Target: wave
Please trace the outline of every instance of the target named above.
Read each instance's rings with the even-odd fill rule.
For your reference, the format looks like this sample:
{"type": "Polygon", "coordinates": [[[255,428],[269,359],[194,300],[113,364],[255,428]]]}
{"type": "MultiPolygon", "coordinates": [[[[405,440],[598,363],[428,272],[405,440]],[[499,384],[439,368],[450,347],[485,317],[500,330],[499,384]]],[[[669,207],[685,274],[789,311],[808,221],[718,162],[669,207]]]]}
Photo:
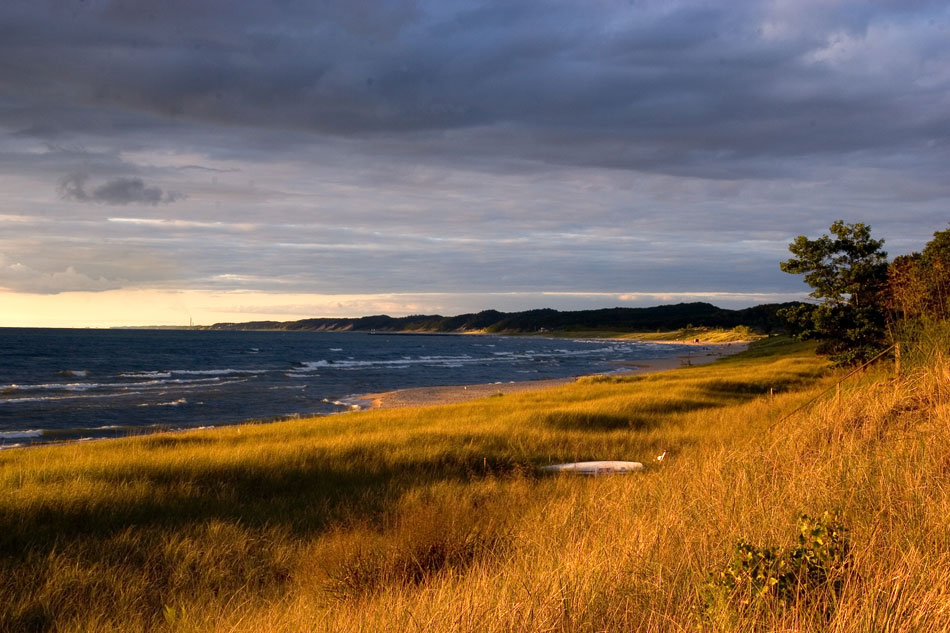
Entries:
{"type": "Polygon", "coordinates": [[[451,355],[439,355],[411,357],[402,357],[398,359],[351,360],[322,360],[301,362],[290,374],[297,376],[314,371],[326,369],[340,369],[347,370],[380,367],[395,369],[404,369],[411,365],[422,365],[451,368],[457,368],[470,364],[511,363],[523,361],[543,361],[563,357],[586,356],[615,352],[618,347],[597,347],[599,348],[580,350],[558,349],[544,353],[532,349],[521,353],[509,351],[493,352],[491,356],[451,355]]]}
{"type": "Polygon", "coordinates": [[[32,430],[12,431],[0,431],[0,440],[13,439],[24,439],[28,438],[39,437],[43,435],[43,430],[30,429],[32,430]]]}
{"type": "Polygon", "coordinates": [[[179,406],[185,404],[188,402],[186,398],[180,398],[173,401],[166,402],[152,403],[142,403],[136,406],[140,407],[161,406],[179,406]]]}
{"type": "Polygon", "coordinates": [[[171,370],[171,374],[186,375],[199,375],[216,376],[240,374],[259,374],[264,373],[268,370],[262,369],[233,369],[229,368],[227,369],[195,370],[171,370]]]}
{"type": "Polygon", "coordinates": [[[87,391],[95,389],[113,389],[118,388],[123,389],[134,388],[139,389],[153,387],[161,388],[170,385],[190,385],[200,383],[218,382],[221,378],[187,379],[154,380],[135,382],[85,383],[52,383],[30,384],[13,384],[0,386],[0,394],[11,394],[23,391],[51,390],[74,391],[87,391]]]}
{"type": "MultiPolygon", "coordinates": [[[[207,387],[218,387],[247,382],[247,378],[221,381],[215,380],[213,383],[207,380],[197,381],[165,382],[154,387],[143,389],[126,389],[117,392],[95,393],[85,393],[74,395],[58,395],[0,399],[0,405],[20,404],[34,402],[46,402],[81,399],[114,398],[148,395],[166,387],[170,384],[174,384],[178,390],[192,390],[207,387]]],[[[123,387],[141,386],[141,382],[139,385],[133,384],[119,384],[123,387]]]]}
{"type": "Polygon", "coordinates": [[[169,378],[175,375],[221,376],[239,374],[258,374],[265,373],[267,369],[243,369],[227,368],[225,369],[193,370],[185,369],[178,369],[155,371],[126,372],[119,374],[120,377],[129,378],[169,378]]]}
{"type": "Polygon", "coordinates": [[[17,384],[12,384],[0,386],[0,393],[11,393],[20,391],[37,390],[45,390],[56,389],[70,391],[82,391],[98,387],[101,383],[44,383],[31,385],[17,384]]]}
{"type": "Polygon", "coordinates": [[[119,376],[126,378],[170,378],[172,374],[167,371],[144,371],[140,372],[136,372],[120,373],[119,376]]]}

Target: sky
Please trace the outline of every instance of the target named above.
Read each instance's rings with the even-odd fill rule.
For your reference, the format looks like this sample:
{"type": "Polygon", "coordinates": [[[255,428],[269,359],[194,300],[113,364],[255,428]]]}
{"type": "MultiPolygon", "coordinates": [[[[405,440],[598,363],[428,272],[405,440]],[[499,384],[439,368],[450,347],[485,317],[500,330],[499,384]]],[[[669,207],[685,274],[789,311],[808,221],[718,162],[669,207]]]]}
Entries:
{"type": "Polygon", "coordinates": [[[950,4],[910,0],[638,1],[280,0],[4,0],[0,5],[0,326],[96,327],[415,313],[455,314],[486,309],[578,309],[701,301],[731,308],[806,297],[803,281],[778,269],[795,235],[820,236],[836,220],[867,223],[892,256],[916,251],[950,222],[950,4]]]}

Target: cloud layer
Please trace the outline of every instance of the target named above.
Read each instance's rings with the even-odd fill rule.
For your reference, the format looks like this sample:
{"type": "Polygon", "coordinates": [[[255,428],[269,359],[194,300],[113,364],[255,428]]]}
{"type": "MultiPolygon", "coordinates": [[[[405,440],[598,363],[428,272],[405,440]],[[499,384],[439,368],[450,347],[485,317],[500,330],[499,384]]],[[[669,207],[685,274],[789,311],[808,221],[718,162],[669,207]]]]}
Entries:
{"type": "Polygon", "coordinates": [[[59,185],[59,194],[65,200],[71,200],[81,202],[92,202],[113,205],[143,204],[152,206],[174,202],[185,197],[183,194],[175,192],[165,192],[157,186],[148,186],[139,178],[118,178],[95,187],[92,192],[86,193],[87,174],[71,174],[62,180],[59,185]]]}
{"type": "Polygon", "coordinates": [[[40,274],[32,277],[0,266],[0,286],[38,293],[115,287],[338,293],[564,292],[637,293],[731,293],[737,296],[786,295],[802,285],[777,269],[794,235],[821,233],[836,219],[869,222],[894,255],[920,247],[933,231],[946,229],[950,181],[950,8],[943,2],[776,0],[721,3],[599,0],[309,2],[138,2],[41,0],[0,6],[0,187],[0,254],[40,274]]]}

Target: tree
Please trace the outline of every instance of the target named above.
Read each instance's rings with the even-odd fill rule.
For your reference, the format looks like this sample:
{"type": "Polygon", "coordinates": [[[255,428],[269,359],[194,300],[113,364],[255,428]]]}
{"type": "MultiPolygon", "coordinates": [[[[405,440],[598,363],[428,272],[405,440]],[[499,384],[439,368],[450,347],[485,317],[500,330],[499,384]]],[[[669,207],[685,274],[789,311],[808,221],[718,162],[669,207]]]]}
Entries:
{"type": "Polygon", "coordinates": [[[950,229],[934,233],[934,239],[927,243],[922,252],[896,258],[889,268],[886,295],[886,306],[899,317],[912,325],[921,321],[941,321],[950,317],[950,229]]]}
{"type": "Polygon", "coordinates": [[[827,354],[838,364],[851,364],[868,360],[883,348],[887,339],[885,314],[882,302],[882,291],[887,281],[887,254],[882,249],[884,241],[871,238],[870,227],[862,223],[848,224],[839,219],[830,226],[830,233],[815,240],[800,235],[788,246],[793,258],[781,263],[781,270],[791,274],[803,274],[805,282],[814,289],[809,294],[820,301],[817,305],[806,305],[788,309],[783,314],[791,331],[801,338],[819,340],[819,353],[827,354]]]}
{"type": "Polygon", "coordinates": [[[921,268],[921,253],[914,253],[897,257],[892,261],[888,271],[885,305],[892,314],[895,322],[920,317],[926,313],[929,299],[928,290],[924,274],[921,268]]]}

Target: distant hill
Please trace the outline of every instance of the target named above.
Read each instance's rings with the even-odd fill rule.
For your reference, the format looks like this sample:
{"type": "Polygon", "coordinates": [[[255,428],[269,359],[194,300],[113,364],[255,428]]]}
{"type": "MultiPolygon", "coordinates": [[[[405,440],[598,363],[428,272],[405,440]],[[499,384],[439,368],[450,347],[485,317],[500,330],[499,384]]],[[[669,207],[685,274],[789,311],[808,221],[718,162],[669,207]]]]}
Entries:
{"type": "Polygon", "coordinates": [[[778,310],[797,303],[768,304],[737,310],[724,309],[705,302],[694,302],[643,308],[615,308],[575,311],[560,311],[552,309],[541,309],[510,313],[488,310],[477,313],[447,317],[439,315],[414,315],[403,317],[380,315],[351,318],[312,318],[286,322],[264,321],[241,323],[218,323],[203,329],[220,330],[344,331],[421,332],[436,333],[461,333],[477,331],[504,334],[523,334],[551,331],[565,332],[578,331],[654,332],[680,329],[688,326],[699,327],[731,328],[742,325],[761,332],[772,332],[782,328],[781,320],[775,315],[778,310]]]}

